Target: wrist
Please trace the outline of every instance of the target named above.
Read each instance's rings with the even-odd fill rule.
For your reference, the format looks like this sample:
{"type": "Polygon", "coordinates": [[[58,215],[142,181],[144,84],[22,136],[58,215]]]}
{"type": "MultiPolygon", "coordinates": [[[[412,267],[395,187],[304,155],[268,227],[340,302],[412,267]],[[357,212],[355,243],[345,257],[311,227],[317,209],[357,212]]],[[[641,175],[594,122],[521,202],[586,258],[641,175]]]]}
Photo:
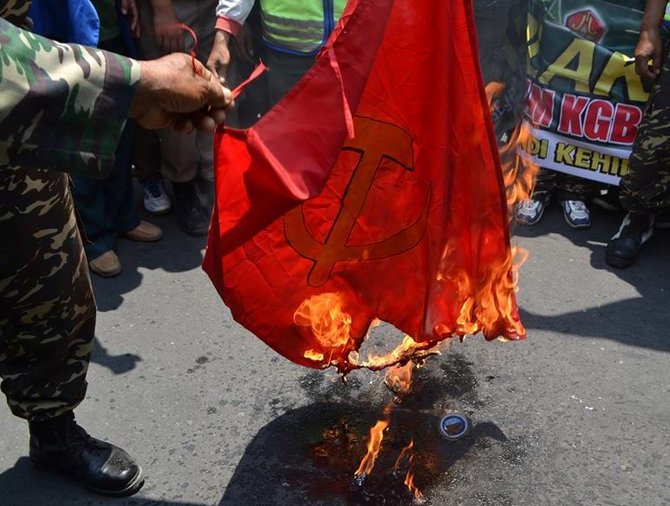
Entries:
{"type": "Polygon", "coordinates": [[[660,28],[661,24],[660,23],[657,25],[651,25],[643,24],[641,27],[641,32],[640,30],[641,35],[655,35],[660,34],[660,28]]]}
{"type": "Polygon", "coordinates": [[[219,42],[223,42],[227,44],[228,44],[233,36],[230,33],[223,30],[216,30],[215,37],[216,41],[219,42]]]}
{"type": "Polygon", "coordinates": [[[156,74],[156,68],[152,61],[139,61],[140,71],[140,77],[136,87],[135,95],[129,111],[129,118],[133,119],[142,116],[150,106],[151,98],[154,94],[157,88],[158,81],[156,74]]]}
{"type": "Polygon", "coordinates": [[[153,18],[154,24],[158,24],[163,23],[167,21],[172,21],[177,19],[176,14],[172,6],[171,2],[162,2],[156,5],[153,5],[153,18]]]}
{"type": "Polygon", "coordinates": [[[227,41],[232,37],[236,36],[240,30],[242,25],[236,21],[222,16],[218,16],[215,27],[217,31],[217,33],[222,32],[228,35],[227,41]]]}

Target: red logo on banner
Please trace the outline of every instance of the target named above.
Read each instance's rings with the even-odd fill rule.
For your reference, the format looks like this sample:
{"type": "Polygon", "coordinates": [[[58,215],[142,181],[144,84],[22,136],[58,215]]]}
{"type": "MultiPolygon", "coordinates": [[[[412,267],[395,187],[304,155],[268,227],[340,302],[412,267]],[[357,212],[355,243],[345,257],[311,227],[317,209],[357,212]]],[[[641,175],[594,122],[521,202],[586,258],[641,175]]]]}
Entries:
{"type": "Polygon", "coordinates": [[[607,30],[607,26],[594,11],[589,9],[574,13],[568,16],[566,20],[566,26],[572,31],[586,39],[596,43],[600,42],[604,36],[607,30]]]}

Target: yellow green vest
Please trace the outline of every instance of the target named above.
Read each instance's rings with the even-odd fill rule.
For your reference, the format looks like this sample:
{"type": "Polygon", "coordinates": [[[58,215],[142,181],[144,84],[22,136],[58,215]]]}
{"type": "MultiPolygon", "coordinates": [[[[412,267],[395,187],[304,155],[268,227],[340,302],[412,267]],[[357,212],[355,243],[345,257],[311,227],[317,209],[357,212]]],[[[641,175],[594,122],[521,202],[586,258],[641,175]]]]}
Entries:
{"type": "Polygon", "coordinates": [[[346,5],[346,0],[261,0],[261,10],[264,42],[271,48],[291,53],[308,55],[312,55],[319,51],[332,32],[346,5]]]}

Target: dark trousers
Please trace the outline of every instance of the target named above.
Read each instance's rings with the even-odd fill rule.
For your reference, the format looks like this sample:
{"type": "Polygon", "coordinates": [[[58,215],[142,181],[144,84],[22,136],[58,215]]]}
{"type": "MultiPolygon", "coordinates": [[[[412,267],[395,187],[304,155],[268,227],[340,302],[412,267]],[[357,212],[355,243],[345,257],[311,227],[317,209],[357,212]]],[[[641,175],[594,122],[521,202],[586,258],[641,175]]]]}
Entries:
{"type": "Polygon", "coordinates": [[[596,195],[599,189],[602,185],[600,183],[583,178],[547,169],[541,168],[536,179],[536,185],[533,194],[535,198],[540,199],[547,195],[556,191],[559,200],[585,200],[596,195]]]}
{"type": "MultiPolygon", "coordinates": [[[[130,231],[139,225],[140,219],[135,207],[132,177],[132,162],[135,132],[135,125],[129,121],[126,125],[116,152],[116,160],[112,170],[106,179],[98,180],[78,176],[73,178],[72,191],[77,211],[81,219],[81,224],[85,233],[85,249],[88,261],[90,261],[107,252],[114,249],[118,236],[130,231]]],[[[123,53],[126,49],[119,38],[99,43],[102,49],[123,53]]]]}
{"type": "Polygon", "coordinates": [[[268,86],[267,93],[269,103],[271,107],[281,100],[310,69],[315,64],[315,57],[311,56],[300,56],[274,50],[268,48],[266,51],[266,60],[270,70],[267,75],[268,86]]]}
{"type": "MultiPolygon", "coordinates": [[[[248,128],[286,95],[313,65],[315,61],[315,56],[307,56],[295,55],[263,47],[261,52],[263,61],[267,64],[270,70],[248,86],[239,100],[233,121],[233,126],[241,128],[248,128]]],[[[234,70],[233,83],[247,77],[253,68],[244,62],[237,61],[234,70]]]]}

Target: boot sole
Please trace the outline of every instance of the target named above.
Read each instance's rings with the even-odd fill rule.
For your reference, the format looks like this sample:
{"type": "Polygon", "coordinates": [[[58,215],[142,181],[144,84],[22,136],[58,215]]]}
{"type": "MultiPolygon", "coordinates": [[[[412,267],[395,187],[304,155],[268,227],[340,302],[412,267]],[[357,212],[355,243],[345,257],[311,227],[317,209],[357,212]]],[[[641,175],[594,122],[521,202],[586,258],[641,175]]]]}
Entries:
{"type": "Polygon", "coordinates": [[[149,210],[145,207],[143,207],[144,211],[153,216],[163,216],[168,214],[171,212],[172,208],[164,209],[166,210],[155,211],[149,210]]]}
{"type": "Polygon", "coordinates": [[[49,464],[31,456],[31,461],[34,466],[39,469],[51,473],[56,472],[67,477],[73,481],[83,486],[90,491],[100,495],[115,497],[123,497],[132,495],[138,492],[144,485],[143,469],[138,465],[138,472],[136,475],[124,489],[118,490],[109,490],[101,489],[88,485],[77,479],[73,475],[54,467],[49,464]]]}
{"type": "Polygon", "coordinates": [[[197,229],[189,229],[185,227],[180,226],[180,229],[185,233],[193,237],[201,237],[207,235],[209,232],[209,225],[207,228],[197,229]]]}
{"type": "Polygon", "coordinates": [[[147,243],[151,243],[160,241],[163,237],[163,236],[162,232],[161,234],[157,236],[147,237],[142,237],[125,235],[121,236],[126,239],[134,242],[147,243]]]}
{"type": "Polygon", "coordinates": [[[112,278],[117,276],[121,274],[122,270],[122,268],[117,269],[119,270],[108,271],[104,271],[93,268],[89,265],[89,271],[103,278],[112,278]]]}
{"type": "Polygon", "coordinates": [[[564,217],[565,221],[568,225],[571,228],[577,230],[585,230],[590,228],[591,227],[591,223],[585,224],[575,224],[571,223],[568,219],[564,217]]]}
{"type": "Polygon", "coordinates": [[[112,491],[100,489],[90,486],[85,485],[87,489],[91,491],[100,495],[115,497],[122,497],[134,495],[136,493],[143,487],[144,483],[144,479],[143,472],[142,468],[138,466],[139,467],[137,475],[131,481],[127,487],[121,490],[116,491],[112,491]]]}
{"type": "Polygon", "coordinates": [[[565,211],[564,209],[562,215],[563,213],[564,220],[567,224],[567,225],[573,229],[578,230],[584,230],[590,228],[592,224],[590,221],[588,223],[584,224],[576,224],[570,221],[569,217],[568,216],[565,211]]]}
{"type": "Polygon", "coordinates": [[[618,257],[613,257],[609,255],[606,255],[606,263],[611,266],[616,268],[623,269],[631,267],[635,263],[636,259],[622,259],[618,257]]]}

